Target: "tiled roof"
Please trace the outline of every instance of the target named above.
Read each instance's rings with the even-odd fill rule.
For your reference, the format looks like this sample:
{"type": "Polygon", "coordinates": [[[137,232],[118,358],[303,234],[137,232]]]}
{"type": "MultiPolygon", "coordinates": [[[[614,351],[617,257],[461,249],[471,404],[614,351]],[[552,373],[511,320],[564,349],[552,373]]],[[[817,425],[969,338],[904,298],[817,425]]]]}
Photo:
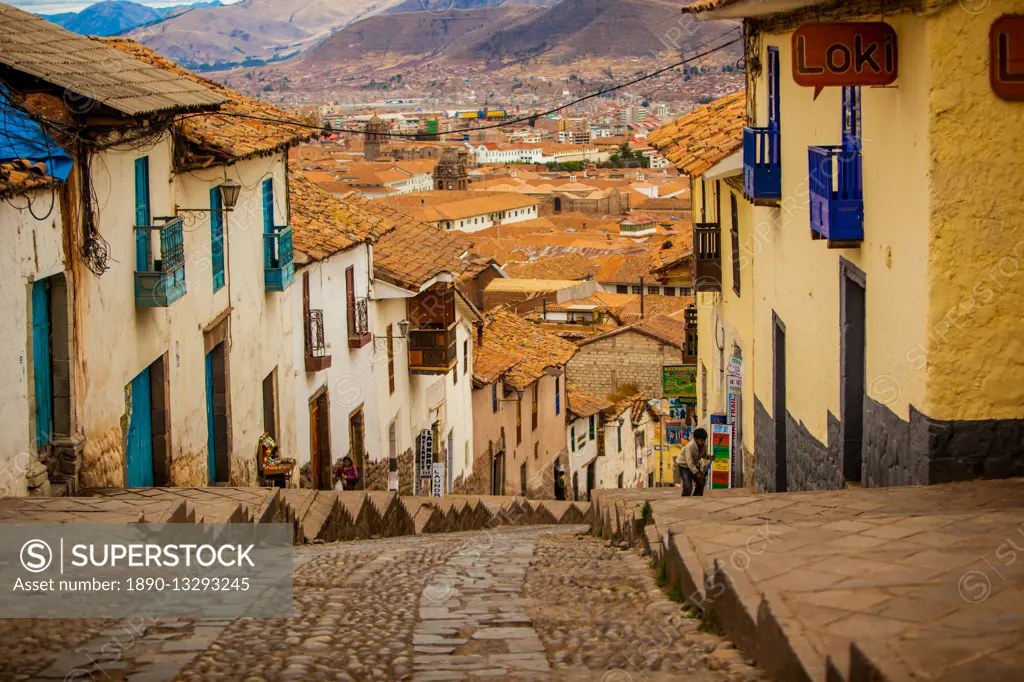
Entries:
{"type": "Polygon", "coordinates": [[[0,164],[0,198],[5,198],[36,189],[44,189],[52,186],[57,181],[48,175],[46,164],[42,162],[33,163],[25,159],[17,159],[12,161],[0,164]]]}
{"type": "Polygon", "coordinates": [[[586,391],[580,386],[572,382],[566,381],[567,402],[569,412],[583,418],[589,417],[611,407],[612,403],[605,399],[594,395],[586,391]]]}
{"type": "MultiPolygon", "coordinates": [[[[239,159],[270,153],[312,138],[316,132],[306,127],[233,116],[212,115],[187,117],[182,122],[182,134],[204,152],[231,159],[239,159]]],[[[190,81],[216,93],[225,103],[217,110],[229,114],[303,122],[263,101],[243,95],[220,84],[197,75],[162,57],[152,50],[130,39],[116,38],[104,38],[99,40],[140,62],[156,67],[181,79],[190,81]]]]}
{"type": "Polygon", "coordinates": [[[693,304],[694,300],[692,297],[683,297],[645,294],[643,298],[643,306],[644,314],[641,318],[641,303],[639,295],[632,294],[628,302],[616,308],[611,312],[625,325],[635,324],[643,319],[650,320],[660,315],[667,315],[678,312],[693,304]]]}
{"type": "Polygon", "coordinates": [[[380,202],[368,202],[383,216],[395,223],[395,229],[382,237],[374,248],[374,277],[409,291],[418,291],[433,278],[443,273],[458,274],[462,268],[462,257],[472,246],[472,242],[462,237],[416,219],[380,202]]]}
{"type": "Polygon", "coordinates": [[[683,347],[685,343],[686,325],[680,320],[663,314],[654,317],[650,317],[641,322],[620,328],[582,341],[580,346],[602,341],[623,333],[634,332],[642,334],[662,343],[679,348],[683,347]]]}
{"type": "Polygon", "coordinates": [[[592,260],[574,252],[567,255],[541,259],[530,262],[507,262],[503,269],[509,277],[523,279],[560,279],[583,280],[593,276],[598,271],[592,260]]]}
{"type": "Polygon", "coordinates": [[[604,415],[607,420],[613,420],[618,418],[629,410],[629,417],[635,424],[638,420],[637,415],[638,409],[642,415],[642,410],[646,408],[646,401],[642,393],[637,392],[628,395],[620,396],[609,396],[614,399],[612,406],[606,409],[604,415]]]}
{"type": "Polygon", "coordinates": [[[498,348],[485,347],[478,347],[473,349],[473,364],[474,380],[480,384],[487,385],[496,381],[522,358],[522,354],[507,352],[498,348]]]}
{"type": "Polygon", "coordinates": [[[692,232],[682,232],[678,235],[675,235],[661,243],[658,247],[652,249],[650,253],[652,260],[652,272],[662,271],[686,260],[692,258],[692,232]]]}
{"type": "Polygon", "coordinates": [[[349,195],[342,199],[327,192],[296,171],[289,173],[290,208],[294,247],[313,260],[320,260],[364,242],[374,242],[382,235],[394,229],[394,224],[377,204],[349,195]]]}
{"type": "Polygon", "coordinates": [[[66,90],[65,100],[73,112],[79,104],[83,109],[95,101],[124,115],[132,116],[155,112],[214,109],[224,101],[224,97],[192,80],[179,77],[135,60],[92,39],[70,32],[35,15],[0,3],[0,64],[66,90]]]}
{"type": "Polygon", "coordinates": [[[641,276],[649,279],[651,264],[651,256],[647,253],[619,255],[600,257],[595,260],[600,265],[595,277],[598,282],[635,284],[639,284],[641,276]]]}
{"type": "Polygon", "coordinates": [[[577,351],[577,346],[535,326],[503,308],[486,314],[483,347],[509,358],[518,358],[517,363],[505,372],[505,382],[514,388],[526,388],[544,375],[547,368],[562,367],[577,351]]]}
{"type": "Polygon", "coordinates": [[[740,90],[732,94],[700,107],[652,133],[647,140],[681,171],[696,176],[705,172],[741,148],[743,131],[745,123],[746,99],[745,90],[740,90]]]}

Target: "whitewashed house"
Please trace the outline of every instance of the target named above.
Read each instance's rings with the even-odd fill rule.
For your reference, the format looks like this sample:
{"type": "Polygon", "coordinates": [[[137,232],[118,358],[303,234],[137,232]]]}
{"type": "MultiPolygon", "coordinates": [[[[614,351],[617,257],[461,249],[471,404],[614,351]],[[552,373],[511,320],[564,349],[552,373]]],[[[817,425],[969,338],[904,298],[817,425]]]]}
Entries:
{"type": "Polygon", "coordinates": [[[578,385],[567,381],[567,392],[568,412],[566,430],[569,458],[569,466],[566,470],[567,485],[566,498],[574,500],[589,500],[590,493],[596,486],[596,473],[597,461],[602,451],[604,430],[602,411],[612,407],[612,403],[587,392],[578,385]]]}

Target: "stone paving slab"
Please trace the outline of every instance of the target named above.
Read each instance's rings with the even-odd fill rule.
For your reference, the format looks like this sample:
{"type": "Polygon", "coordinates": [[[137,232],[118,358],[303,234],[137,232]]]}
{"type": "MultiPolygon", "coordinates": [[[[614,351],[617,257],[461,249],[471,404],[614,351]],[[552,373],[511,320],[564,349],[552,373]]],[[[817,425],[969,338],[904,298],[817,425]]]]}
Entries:
{"type": "Polygon", "coordinates": [[[702,498],[680,498],[678,490],[596,491],[597,533],[642,540],[666,566],[670,577],[695,602],[713,610],[740,647],[781,680],[931,680],[940,681],[1019,679],[1024,662],[1024,560],[1024,478],[917,487],[753,495],[749,491],[713,492],[702,498]],[[650,503],[653,526],[640,527],[643,503],[650,503]]]}

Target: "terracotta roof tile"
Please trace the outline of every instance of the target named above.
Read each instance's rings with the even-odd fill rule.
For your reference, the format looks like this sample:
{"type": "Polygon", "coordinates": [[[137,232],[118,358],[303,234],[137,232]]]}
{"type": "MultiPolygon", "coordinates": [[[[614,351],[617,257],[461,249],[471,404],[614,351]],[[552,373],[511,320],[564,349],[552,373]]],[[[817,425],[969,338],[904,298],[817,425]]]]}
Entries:
{"type": "Polygon", "coordinates": [[[351,195],[341,198],[334,196],[306,178],[300,173],[292,171],[289,175],[290,208],[294,247],[313,260],[319,260],[362,243],[377,241],[382,235],[396,228],[393,218],[378,205],[351,195]]]}
{"type": "Polygon", "coordinates": [[[551,257],[529,262],[507,262],[503,269],[509,277],[523,279],[554,279],[583,280],[594,276],[598,269],[591,259],[575,252],[561,256],[551,257]]]}
{"type": "Polygon", "coordinates": [[[42,162],[34,163],[26,159],[18,159],[0,164],[0,198],[5,198],[33,190],[50,188],[58,181],[48,175],[46,164],[42,162]]]}
{"type": "Polygon", "coordinates": [[[606,399],[594,395],[586,391],[580,386],[572,382],[566,381],[567,400],[568,408],[571,413],[584,418],[589,417],[611,407],[612,403],[606,399]]]}
{"type": "Polygon", "coordinates": [[[473,366],[474,378],[478,383],[486,385],[498,380],[509,369],[523,358],[519,352],[511,353],[499,348],[485,347],[474,348],[473,357],[473,366]]]}
{"type": "Polygon", "coordinates": [[[577,351],[577,346],[537,327],[505,309],[498,309],[487,314],[485,319],[483,348],[509,358],[517,358],[516,363],[505,372],[505,382],[515,388],[526,388],[544,375],[547,368],[563,366],[577,351]]]}
{"type": "Polygon", "coordinates": [[[656,148],[681,171],[696,176],[702,174],[727,157],[742,148],[742,137],[746,119],[746,99],[745,90],[740,90],[732,94],[700,107],[652,133],[648,136],[649,143],[656,148]]]}
{"type": "Polygon", "coordinates": [[[443,273],[458,274],[463,268],[462,258],[472,246],[472,242],[458,235],[430,225],[403,213],[381,202],[366,202],[373,205],[373,209],[395,223],[395,229],[382,237],[374,248],[374,277],[409,291],[418,291],[433,278],[443,273]]]}
{"type": "MultiPolygon", "coordinates": [[[[186,139],[206,153],[229,159],[239,159],[268,154],[294,144],[311,139],[316,134],[308,128],[282,123],[211,114],[190,116],[182,120],[182,132],[186,139]]],[[[226,100],[218,110],[226,113],[293,121],[298,124],[303,122],[263,101],[243,95],[220,84],[197,75],[164,58],[152,50],[132,40],[123,38],[103,38],[98,40],[140,61],[200,85],[226,100]]]]}
{"type": "Polygon", "coordinates": [[[592,337],[580,342],[580,346],[605,340],[623,333],[632,332],[640,333],[661,342],[681,349],[685,345],[686,333],[686,326],[682,320],[666,315],[659,315],[654,317],[648,318],[643,321],[592,337]]]}

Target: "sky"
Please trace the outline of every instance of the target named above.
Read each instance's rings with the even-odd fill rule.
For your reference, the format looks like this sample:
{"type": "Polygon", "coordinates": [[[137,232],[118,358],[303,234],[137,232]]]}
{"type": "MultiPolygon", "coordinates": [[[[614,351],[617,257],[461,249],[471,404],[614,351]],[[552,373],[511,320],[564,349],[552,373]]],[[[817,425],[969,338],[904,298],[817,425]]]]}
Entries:
{"type": "MultiPolygon", "coordinates": [[[[14,0],[7,3],[24,10],[41,14],[53,14],[65,12],[79,11],[95,3],[97,0],[14,0]]],[[[136,3],[153,7],[162,7],[191,4],[198,0],[132,0],[136,3]]],[[[239,0],[220,0],[225,4],[230,4],[239,0]]]]}

